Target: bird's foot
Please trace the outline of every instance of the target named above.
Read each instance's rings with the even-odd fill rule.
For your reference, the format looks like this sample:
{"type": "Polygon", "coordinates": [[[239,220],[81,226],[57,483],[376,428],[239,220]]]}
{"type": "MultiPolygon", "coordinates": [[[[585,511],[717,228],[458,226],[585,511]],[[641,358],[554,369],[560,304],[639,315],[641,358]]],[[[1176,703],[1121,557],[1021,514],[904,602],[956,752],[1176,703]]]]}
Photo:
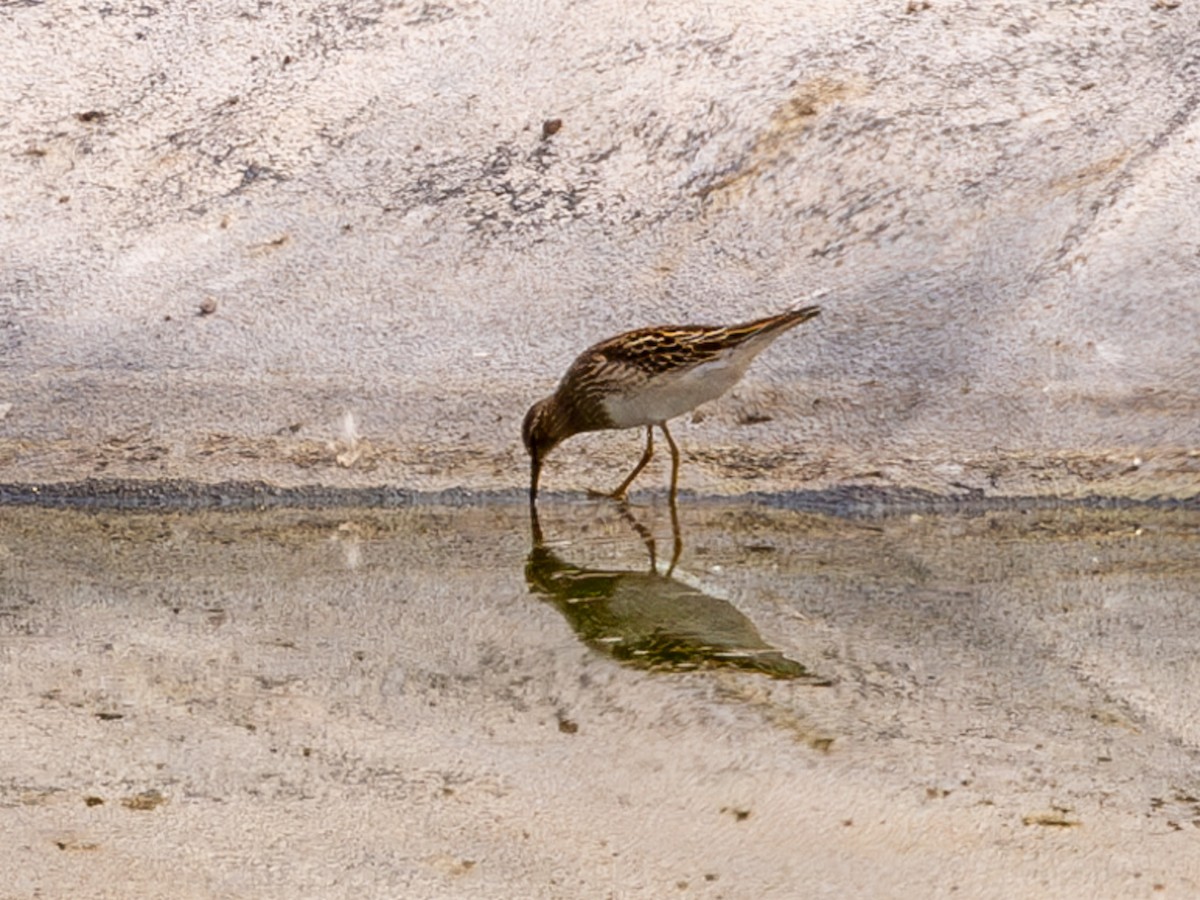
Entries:
{"type": "Polygon", "coordinates": [[[606,499],[621,503],[627,502],[627,497],[625,491],[604,491],[588,488],[585,495],[590,499],[606,499]]]}

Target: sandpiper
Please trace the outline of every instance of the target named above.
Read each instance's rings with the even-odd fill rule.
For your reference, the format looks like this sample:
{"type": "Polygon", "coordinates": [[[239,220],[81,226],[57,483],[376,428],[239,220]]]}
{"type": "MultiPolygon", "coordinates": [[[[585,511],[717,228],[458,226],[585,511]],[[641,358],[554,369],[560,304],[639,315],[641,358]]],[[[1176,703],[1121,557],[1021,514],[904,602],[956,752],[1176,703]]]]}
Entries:
{"type": "Polygon", "coordinates": [[[646,426],[647,439],[644,453],[630,474],[608,495],[618,500],[653,457],[653,428],[659,426],[672,452],[670,496],[675,497],[680,453],[667,427],[667,421],[723,394],[739,380],[753,359],[780,334],[820,314],[819,306],[807,306],[734,326],[693,325],[648,327],[624,333],[589,347],[573,362],[554,393],[531,406],[523,422],[523,440],[531,459],[530,505],[535,504],[541,465],[550,451],[565,439],[582,432],[646,426]]]}

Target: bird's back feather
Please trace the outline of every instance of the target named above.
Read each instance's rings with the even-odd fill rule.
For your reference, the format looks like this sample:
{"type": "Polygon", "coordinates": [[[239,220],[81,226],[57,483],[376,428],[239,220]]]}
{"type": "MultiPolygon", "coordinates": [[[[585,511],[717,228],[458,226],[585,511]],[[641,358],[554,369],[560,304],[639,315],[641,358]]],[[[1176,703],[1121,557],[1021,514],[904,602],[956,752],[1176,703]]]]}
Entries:
{"type": "Polygon", "coordinates": [[[783,332],[819,314],[819,307],[811,306],[731,326],[690,325],[649,327],[627,332],[601,342],[584,351],[569,369],[559,387],[559,394],[569,396],[593,428],[624,427],[667,420],[720,395],[737,382],[755,356],[783,332]]]}

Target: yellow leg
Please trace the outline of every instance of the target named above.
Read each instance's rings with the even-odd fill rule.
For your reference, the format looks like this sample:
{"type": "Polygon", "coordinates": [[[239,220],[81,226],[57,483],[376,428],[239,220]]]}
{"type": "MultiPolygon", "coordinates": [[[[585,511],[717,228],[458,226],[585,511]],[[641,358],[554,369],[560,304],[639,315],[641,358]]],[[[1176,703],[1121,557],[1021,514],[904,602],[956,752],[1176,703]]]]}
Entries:
{"type": "MultiPolygon", "coordinates": [[[[626,501],[620,501],[617,510],[642,540],[648,552],[650,573],[658,574],[656,550],[656,541],[650,529],[635,518],[626,501]]],[[[669,503],[669,508],[673,542],[670,562],[663,575],[670,579],[683,551],[683,542],[676,503],[672,499],[669,503]]]]}
{"type": "Polygon", "coordinates": [[[676,501],[678,475],[680,464],[680,456],[678,448],[668,430],[665,422],[659,425],[670,447],[672,458],[671,476],[669,494],[669,500],[673,508],[676,501]]]}
{"type": "Polygon", "coordinates": [[[645,450],[637,465],[618,487],[610,493],[604,493],[592,490],[587,493],[592,496],[603,496],[618,500],[624,499],[626,490],[634,480],[651,460],[653,456],[653,426],[647,426],[647,441],[645,450]]]}
{"type": "Polygon", "coordinates": [[[656,543],[651,531],[634,517],[627,503],[621,500],[617,507],[619,513],[633,529],[642,540],[648,552],[649,558],[649,573],[657,573],[656,548],[656,543]]]}
{"type": "Polygon", "coordinates": [[[682,553],[683,545],[674,490],[669,496],[669,510],[672,527],[673,549],[671,561],[665,573],[667,577],[671,576],[682,553]]]}

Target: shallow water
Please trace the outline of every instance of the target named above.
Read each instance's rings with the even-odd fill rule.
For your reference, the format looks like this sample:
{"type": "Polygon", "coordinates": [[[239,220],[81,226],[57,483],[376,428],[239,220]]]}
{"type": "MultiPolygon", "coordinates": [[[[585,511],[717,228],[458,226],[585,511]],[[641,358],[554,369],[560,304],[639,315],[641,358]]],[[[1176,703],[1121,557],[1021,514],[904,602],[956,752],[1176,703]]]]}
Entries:
{"type": "Polygon", "coordinates": [[[679,508],[680,556],[672,570],[673,526],[664,506],[550,502],[543,510],[544,545],[534,546],[524,506],[507,504],[386,510],[133,513],[6,509],[0,524],[0,677],[6,710],[0,790],[1,867],[18,873],[15,895],[78,893],[80,883],[137,896],[340,896],[347,888],[413,896],[791,896],[802,881],[813,895],[934,896],[956,886],[971,896],[1076,891],[1100,878],[1117,896],[1164,887],[1200,890],[1200,783],[1196,645],[1200,636],[1200,513],[1181,509],[1017,510],[938,515],[840,516],[761,506],[694,502],[679,508]]]}

